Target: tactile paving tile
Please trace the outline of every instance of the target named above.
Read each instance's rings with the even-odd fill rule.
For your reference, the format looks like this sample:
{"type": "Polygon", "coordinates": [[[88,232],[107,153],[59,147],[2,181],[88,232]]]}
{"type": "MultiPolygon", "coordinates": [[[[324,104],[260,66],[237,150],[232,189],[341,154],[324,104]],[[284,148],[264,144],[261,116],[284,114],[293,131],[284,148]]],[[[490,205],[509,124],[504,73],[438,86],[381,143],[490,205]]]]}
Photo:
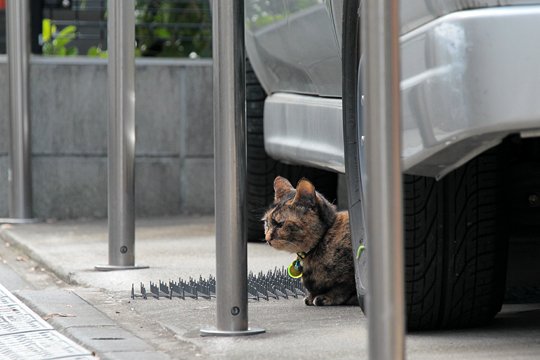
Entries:
{"type": "Polygon", "coordinates": [[[42,360],[53,359],[96,359],[90,352],[56,331],[44,320],[25,305],[0,284],[0,359],[13,360],[27,360],[38,359],[42,360]]]}
{"type": "Polygon", "coordinates": [[[0,286],[0,336],[9,334],[41,330],[47,330],[54,329],[50,325],[21,302],[2,286],[0,286]]]}
{"type": "Polygon", "coordinates": [[[0,305],[0,336],[9,334],[41,330],[49,330],[53,328],[46,323],[34,313],[28,313],[24,308],[17,304],[0,305]]]}
{"type": "Polygon", "coordinates": [[[0,292],[0,306],[9,305],[14,304],[14,302],[12,298],[0,292]]]}
{"type": "Polygon", "coordinates": [[[0,336],[0,359],[12,360],[55,359],[61,358],[72,359],[96,359],[89,352],[54,330],[44,330],[0,336]]]}

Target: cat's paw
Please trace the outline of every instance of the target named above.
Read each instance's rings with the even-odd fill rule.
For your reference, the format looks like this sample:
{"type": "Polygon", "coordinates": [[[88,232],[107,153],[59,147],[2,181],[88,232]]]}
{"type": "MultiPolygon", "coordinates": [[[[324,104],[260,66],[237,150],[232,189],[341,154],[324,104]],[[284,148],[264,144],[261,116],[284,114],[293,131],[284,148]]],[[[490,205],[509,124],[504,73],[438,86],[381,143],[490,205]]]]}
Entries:
{"type": "Polygon", "coordinates": [[[332,305],[333,304],[331,299],[328,297],[324,295],[317,295],[313,300],[313,305],[318,306],[332,305]]]}
{"type": "Polygon", "coordinates": [[[304,297],[304,301],[305,305],[309,306],[313,306],[314,305],[312,296],[311,295],[304,297]]]}

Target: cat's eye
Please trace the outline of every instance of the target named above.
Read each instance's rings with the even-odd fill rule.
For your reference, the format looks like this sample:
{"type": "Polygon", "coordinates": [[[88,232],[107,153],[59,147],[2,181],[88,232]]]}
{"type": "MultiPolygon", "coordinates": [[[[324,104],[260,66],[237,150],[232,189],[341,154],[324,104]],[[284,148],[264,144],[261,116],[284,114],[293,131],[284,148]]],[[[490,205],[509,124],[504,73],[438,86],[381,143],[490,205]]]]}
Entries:
{"type": "Polygon", "coordinates": [[[284,222],[279,222],[274,219],[270,220],[272,221],[272,226],[277,228],[281,228],[283,226],[284,222]]]}

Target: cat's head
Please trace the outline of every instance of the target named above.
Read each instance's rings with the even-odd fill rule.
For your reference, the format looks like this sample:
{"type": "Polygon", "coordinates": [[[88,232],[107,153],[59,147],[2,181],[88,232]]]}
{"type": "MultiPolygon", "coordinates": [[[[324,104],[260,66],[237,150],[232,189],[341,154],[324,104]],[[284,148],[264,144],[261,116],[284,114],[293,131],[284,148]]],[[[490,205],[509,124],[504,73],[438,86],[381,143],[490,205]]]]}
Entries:
{"type": "Polygon", "coordinates": [[[295,189],[287,179],[279,176],[274,181],[274,201],[272,205],[263,217],[265,233],[265,239],[269,245],[277,249],[295,253],[302,252],[307,252],[315,246],[335,220],[336,212],[335,206],[331,204],[320,194],[316,190],[312,183],[305,179],[301,179],[295,189]]]}

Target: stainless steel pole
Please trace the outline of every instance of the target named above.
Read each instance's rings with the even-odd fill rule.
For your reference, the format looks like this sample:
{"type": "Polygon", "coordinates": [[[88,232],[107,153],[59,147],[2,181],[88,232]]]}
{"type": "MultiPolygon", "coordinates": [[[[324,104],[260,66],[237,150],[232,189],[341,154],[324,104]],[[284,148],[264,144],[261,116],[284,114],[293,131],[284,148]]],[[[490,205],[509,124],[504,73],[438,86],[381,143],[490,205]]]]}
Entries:
{"type": "Polygon", "coordinates": [[[9,69],[10,119],[10,165],[8,176],[10,185],[9,204],[9,219],[2,219],[0,222],[23,223],[36,221],[32,217],[32,188],[31,165],[31,135],[29,97],[29,57],[30,51],[29,0],[12,1],[7,1],[7,49],[9,69]]]}
{"type": "Polygon", "coordinates": [[[367,305],[369,336],[369,358],[380,360],[385,359],[392,360],[403,359],[405,355],[404,330],[404,260],[401,157],[400,108],[400,73],[398,0],[366,0],[362,16],[362,42],[365,46],[366,64],[365,72],[366,106],[365,128],[366,140],[366,171],[368,176],[366,186],[366,198],[367,208],[366,219],[369,243],[368,250],[368,292],[367,305]]]}
{"type": "Polygon", "coordinates": [[[245,66],[244,43],[244,11],[243,0],[215,0],[213,4],[213,56],[214,136],[216,243],[216,263],[217,329],[201,329],[201,335],[235,336],[262,333],[264,329],[252,329],[248,327],[247,290],[247,276],[246,199],[246,143],[245,120],[245,66]]]}
{"type": "Polygon", "coordinates": [[[135,25],[135,9],[134,0],[110,0],[107,5],[108,13],[108,57],[109,109],[108,155],[108,218],[109,240],[109,265],[96,266],[96,270],[116,270],[146,268],[146,266],[136,266],[134,249],[135,241],[135,220],[134,199],[135,195],[134,180],[135,148],[135,92],[134,69],[135,25]]]}

